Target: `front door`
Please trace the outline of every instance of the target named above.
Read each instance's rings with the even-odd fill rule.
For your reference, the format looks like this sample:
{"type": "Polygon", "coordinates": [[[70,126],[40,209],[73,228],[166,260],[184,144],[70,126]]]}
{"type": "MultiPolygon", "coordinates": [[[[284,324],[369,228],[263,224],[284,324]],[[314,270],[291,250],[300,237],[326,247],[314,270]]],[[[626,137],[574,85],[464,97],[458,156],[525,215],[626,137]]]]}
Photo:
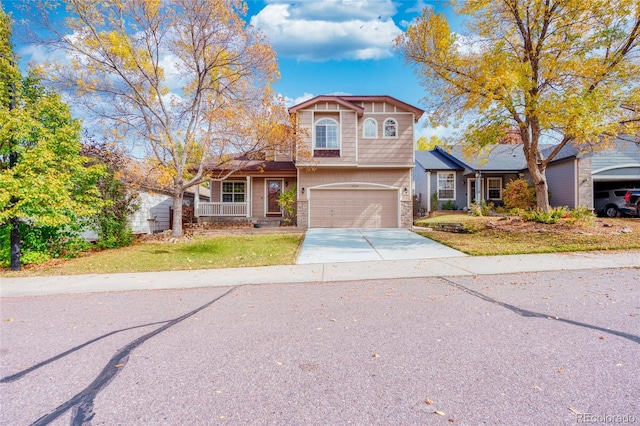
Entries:
{"type": "Polygon", "coordinates": [[[267,194],[267,215],[272,216],[282,216],[280,205],[278,203],[278,199],[282,192],[282,180],[266,180],[267,194]]]}
{"type": "MultiPolygon", "coordinates": [[[[467,207],[470,207],[471,205],[476,203],[476,195],[477,189],[476,182],[477,182],[475,178],[471,178],[467,180],[468,184],[467,201],[467,207]]],[[[481,183],[480,193],[482,194],[484,191],[484,179],[480,179],[481,183]]],[[[482,195],[480,199],[483,199],[482,195]]]]}

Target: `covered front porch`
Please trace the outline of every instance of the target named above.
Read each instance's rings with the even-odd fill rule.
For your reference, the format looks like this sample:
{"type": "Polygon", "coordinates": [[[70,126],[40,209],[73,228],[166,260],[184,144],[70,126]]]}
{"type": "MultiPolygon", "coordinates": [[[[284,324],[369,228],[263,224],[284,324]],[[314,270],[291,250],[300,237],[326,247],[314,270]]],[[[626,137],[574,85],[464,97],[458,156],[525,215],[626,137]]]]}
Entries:
{"type": "Polygon", "coordinates": [[[280,219],[284,217],[284,213],[278,202],[280,195],[296,186],[296,170],[270,170],[262,169],[262,171],[245,170],[236,172],[224,180],[216,180],[212,179],[209,183],[211,202],[199,202],[194,205],[194,214],[198,222],[211,221],[207,219],[226,218],[248,219],[269,218],[280,219]]]}

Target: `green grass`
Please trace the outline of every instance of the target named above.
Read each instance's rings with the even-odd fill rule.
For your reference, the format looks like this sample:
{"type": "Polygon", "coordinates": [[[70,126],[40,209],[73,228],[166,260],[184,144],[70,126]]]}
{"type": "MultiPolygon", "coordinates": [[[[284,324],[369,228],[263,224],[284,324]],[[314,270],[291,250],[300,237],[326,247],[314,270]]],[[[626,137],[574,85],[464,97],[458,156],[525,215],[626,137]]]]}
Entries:
{"type": "Polygon", "coordinates": [[[536,228],[540,229],[544,228],[548,232],[524,231],[507,231],[494,229],[486,226],[486,222],[499,220],[494,217],[478,217],[456,216],[452,215],[432,218],[420,221],[420,226],[428,227],[434,223],[462,223],[469,229],[471,233],[460,234],[436,231],[422,232],[418,233],[443,244],[471,255],[497,255],[543,253],[582,251],[613,250],[640,249],[640,221],[631,219],[599,219],[590,224],[572,226],[531,224],[536,228]],[[630,227],[631,233],[599,233],[598,228],[603,226],[604,222],[612,224],[614,231],[630,227]]]}
{"type": "Polygon", "coordinates": [[[52,261],[38,266],[26,266],[20,273],[4,272],[3,276],[65,275],[99,273],[140,272],[224,268],[294,264],[304,233],[276,234],[198,238],[191,242],[167,243],[139,243],[126,248],[94,252],[80,258],[74,259],[52,261]]]}

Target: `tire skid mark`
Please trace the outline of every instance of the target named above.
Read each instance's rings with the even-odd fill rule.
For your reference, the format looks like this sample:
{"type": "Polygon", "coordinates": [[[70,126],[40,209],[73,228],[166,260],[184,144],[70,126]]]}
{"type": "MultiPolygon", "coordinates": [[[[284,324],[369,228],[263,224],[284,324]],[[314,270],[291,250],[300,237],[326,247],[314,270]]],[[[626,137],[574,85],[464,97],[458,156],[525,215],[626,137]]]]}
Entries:
{"type": "Polygon", "coordinates": [[[70,424],[73,426],[89,426],[95,414],[93,410],[95,399],[100,392],[109,385],[125,367],[128,361],[129,356],[134,349],[141,345],[149,339],[157,335],[201,311],[233,292],[238,287],[232,287],[228,291],[203,305],[173,320],[168,321],[165,325],[134,340],[127,345],[116,352],[96,378],[83,390],[48,414],[35,421],[32,425],[37,426],[47,425],[59,417],[67,411],[72,410],[72,416],[70,424]]]}

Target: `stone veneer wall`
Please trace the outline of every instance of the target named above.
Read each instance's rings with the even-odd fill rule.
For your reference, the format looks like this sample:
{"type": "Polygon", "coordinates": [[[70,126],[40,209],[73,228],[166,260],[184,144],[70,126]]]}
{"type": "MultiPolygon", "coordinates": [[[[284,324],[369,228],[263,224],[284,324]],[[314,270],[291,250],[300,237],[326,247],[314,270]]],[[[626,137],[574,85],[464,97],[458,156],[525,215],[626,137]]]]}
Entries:
{"type": "Polygon", "coordinates": [[[407,201],[403,200],[401,203],[401,222],[400,226],[403,228],[411,228],[413,224],[413,207],[411,199],[407,201]]]}
{"type": "Polygon", "coordinates": [[[580,158],[578,165],[578,174],[577,178],[578,190],[578,206],[584,206],[590,209],[594,209],[593,201],[594,197],[593,190],[592,165],[592,161],[590,157],[586,158],[580,158]]]}
{"type": "Polygon", "coordinates": [[[308,200],[297,200],[297,224],[298,228],[304,229],[308,228],[308,200]]]}

